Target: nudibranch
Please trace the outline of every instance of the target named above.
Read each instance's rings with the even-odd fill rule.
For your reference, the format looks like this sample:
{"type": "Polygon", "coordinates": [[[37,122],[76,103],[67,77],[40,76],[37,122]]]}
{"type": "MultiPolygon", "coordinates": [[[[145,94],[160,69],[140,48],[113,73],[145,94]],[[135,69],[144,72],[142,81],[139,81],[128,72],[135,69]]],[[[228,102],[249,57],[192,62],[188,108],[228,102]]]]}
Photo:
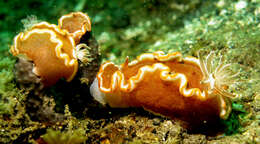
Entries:
{"type": "MultiPolygon", "coordinates": [[[[19,33],[14,39],[14,43],[10,50],[13,55],[20,57],[21,62],[25,60],[33,64],[33,74],[41,79],[40,83],[47,87],[52,85],[56,83],[59,79],[64,78],[68,81],[72,81],[78,70],[83,80],[87,81],[92,82],[94,78],[93,76],[99,68],[92,68],[99,66],[99,48],[97,43],[95,39],[91,34],[91,24],[90,19],[88,15],[81,12],[73,12],[68,14],[61,17],[58,21],[58,25],[50,24],[46,22],[42,22],[32,25],[29,29],[24,32],[19,33]],[[23,59],[21,61],[21,55],[23,59]]],[[[22,67],[16,67],[16,69],[22,69],[22,67]]],[[[18,64],[17,66],[22,66],[18,64]]]]}
{"type": "Polygon", "coordinates": [[[91,31],[91,22],[89,16],[87,14],[80,12],[73,12],[69,14],[63,16],[59,19],[58,24],[61,29],[66,30],[72,35],[76,43],[78,43],[80,39],[87,31],[91,31]]]}
{"type": "Polygon", "coordinates": [[[64,78],[68,81],[72,80],[76,73],[78,68],[78,64],[76,56],[76,49],[75,42],[72,36],[70,36],[68,32],[59,28],[57,25],[46,23],[48,22],[42,22],[32,26],[32,27],[29,31],[19,33],[14,39],[14,43],[11,47],[11,53],[15,56],[22,56],[29,60],[33,61],[34,66],[33,71],[36,75],[41,77],[42,81],[45,86],[49,86],[55,84],[60,78],[64,78]]]}
{"type": "Polygon", "coordinates": [[[179,119],[190,122],[203,123],[221,118],[226,120],[231,110],[231,98],[234,95],[226,91],[231,76],[227,73],[229,65],[224,65],[221,57],[220,63],[217,67],[212,61],[213,57],[212,53],[204,60],[202,56],[198,58],[192,57],[182,57],[181,53],[177,52],[165,54],[161,51],[158,51],[153,53],[146,53],[139,56],[136,60],[128,63],[128,57],[125,62],[119,66],[117,66],[111,62],[105,62],[101,67],[94,81],[91,86],[90,91],[93,97],[102,104],[107,104],[112,107],[124,108],[127,107],[142,107],[148,111],[175,119],[179,119]]]}

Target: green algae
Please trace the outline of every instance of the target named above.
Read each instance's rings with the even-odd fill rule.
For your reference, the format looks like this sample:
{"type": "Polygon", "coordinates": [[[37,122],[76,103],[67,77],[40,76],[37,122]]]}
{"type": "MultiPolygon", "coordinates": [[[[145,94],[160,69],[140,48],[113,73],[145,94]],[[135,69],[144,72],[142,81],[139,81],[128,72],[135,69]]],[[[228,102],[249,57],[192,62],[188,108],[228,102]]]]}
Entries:
{"type": "Polygon", "coordinates": [[[68,106],[67,104],[65,107],[64,115],[66,118],[67,119],[63,121],[63,125],[65,125],[64,129],[62,126],[61,126],[57,128],[58,130],[51,129],[47,129],[45,134],[44,134],[40,137],[46,142],[49,144],[78,144],[83,143],[87,140],[86,133],[87,128],[86,127],[86,123],[82,122],[81,124],[76,118],[72,116],[68,106]],[[62,127],[62,132],[61,130],[62,127]]]}
{"type": "Polygon", "coordinates": [[[244,107],[243,104],[233,102],[232,105],[232,111],[228,119],[226,120],[222,120],[222,122],[225,126],[225,133],[226,135],[230,135],[244,131],[243,130],[242,128],[243,122],[244,124],[247,117],[245,117],[249,114],[248,113],[244,107]]]}
{"type": "MultiPolygon", "coordinates": [[[[260,46],[260,32],[259,28],[260,2],[256,0],[219,0],[201,1],[197,0],[173,1],[158,0],[144,1],[136,0],[130,3],[126,1],[118,1],[108,2],[104,0],[97,2],[86,0],[82,0],[75,4],[71,1],[33,1],[27,0],[21,5],[15,0],[11,2],[0,2],[0,15],[4,18],[0,22],[0,46],[0,130],[1,143],[8,143],[25,141],[32,142],[43,135],[48,137],[48,133],[54,133],[54,137],[67,135],[74,136],[72,132],[79,128],[80,142],[97,143],[101,142],[150,143],[229,143],[233,142],[246,143],[259,143],[259,138],[259,100],[260,46]],[[166,52],[179,51],[185,55],[195,55],[198,50],[202,50],[206,53],[213,50],[222,54],[229,63],[238,63],[232,67],[232,72],[240,71],[240,76],[232,87],[232,91],[238,95],[232,106],[233,111],[228,119],[223,122],[225,126],[224,136],[210,138],[202,134],[189,134],[177,124],[163,118],[155,118],[144,112],[137,114],[139,110],[129,110],[121,114],[115,114],[116,112],[109,109],[97,108],[100,110],[91,109],[86,112],[95,111],[96,115],[102,115],[97,118],[92,117],[84,119],[77,118],[71,115],[67,107],[63,108],[66,103],[61,100],[62,92],[53,92],[56,101],[62,109],[58,110],[61,114],[65,108],[66,118],[57,124],[46,125],[37,121],[33,121],[26,113],[25,104],[27,97],[27,92],[17,88],[14,78],[13,69],[16,60],[9,54],[8,50],[13,38],[19,31],[23,31],[22,22],[16,22],[34,14],[39,19],[55,23],[60,16],[74,10],[82,10],[90,15],[93,25],[93,32],[100,44],[103,61],[110,60],[116,63],[122,63],[128,55],[132,60],[138,55],[145,52],[153,52],[159,50],[166,52]],[[48,129],[46,134],[47,127],[55,130],[48,129]]],[[[22,21],[30,24],[30,17],[27,21],[22,21]]]]}
{"type": "Polygon", "coordinates": [[[9,143],[14,140],[18,139],[22,134],[32,131],[39,128],[37,122],[32,122],[26,113],[23,103],[26,98],[26,93],[25,93],[17,88],[14,79],[13,69],[15,61],[12,57],[5,57],[7,58],[2,58],[0,62],[0,131],[1,143],[9,143]]]}
{"type": "Polygon", "coordinates": [[[78,144],[83,143],[86,139],[86,138],[83,133],[82,135],[80,132],[84,130],[79,130],[81,129],[72,132],[68,131],[69,132],[64,132],[56,131],[51,129],[47,129],[47,130],[46,134],[42,135],[43,140],[49,144],[78,144]]]}
{"type": "Polygon", "coordinates": [[[0,62],[0,70],[1,68],[0,75],[0,94],[1,98],[0,105],[0,114],[10,114],[15,104],[15,102],[13,102],[15,97],[13,95],[17,92],[12,90],[16,87],[15,86],[12,82],[13,78],[14,78],[12,70],[13,69],[12,65],[13,66],[15,61],[10,59],[11,58],[3,58],[0,62]]]}

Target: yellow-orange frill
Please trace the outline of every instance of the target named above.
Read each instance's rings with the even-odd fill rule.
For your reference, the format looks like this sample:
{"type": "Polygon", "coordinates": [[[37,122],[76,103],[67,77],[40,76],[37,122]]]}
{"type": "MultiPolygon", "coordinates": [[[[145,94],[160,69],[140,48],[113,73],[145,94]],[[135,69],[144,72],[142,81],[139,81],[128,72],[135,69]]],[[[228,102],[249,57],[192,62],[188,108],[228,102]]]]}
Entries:
{"type": "Polygon", "coordinates": [[[65,15],[60,18],[58,22],[60,24],[58,24],[60,28],[68,31],[73,37],[76,43],[78,43],[80,39],[87,31],[91,31],[91,22],[89,16],[87,14],[80,12],[72,12],[72,13],[65,15]]]}

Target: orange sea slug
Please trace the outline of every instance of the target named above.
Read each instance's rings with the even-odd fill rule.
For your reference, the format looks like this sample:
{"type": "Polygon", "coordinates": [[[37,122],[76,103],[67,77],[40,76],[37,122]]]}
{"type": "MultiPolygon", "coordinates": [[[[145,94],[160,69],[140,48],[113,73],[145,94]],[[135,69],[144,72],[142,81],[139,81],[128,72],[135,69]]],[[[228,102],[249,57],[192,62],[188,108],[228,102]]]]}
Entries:
{"type": "Polygon", "coordinates": [[[91,23],[90,19],[88,15],[81,12],[74,12],[70,13],[61,17],[58,22],[60,24],[58,24],[61,29],[66,30],[72,35],[76,43],[77,44],[82,36],[88,31],[91,31],[91,23]]]}
{"type": "Polygon", "coordinates": [[[90,43],[86,43],[88,39],[80,43],[81,37],[91,30],[91,24],[90,19],[87,14],[80,12],[73,12],[68,14],[61,17],[58,22],[58,25],[50,24],[46,22],[42,22],[35,24],[28,30],[20,33],[15,37],[13,46],[11,48],[11,53],[15,56],[21,56],[26,57],[26,60],[30,60],[34,64],[33,73],[40,77],[42,83],[46,86],[50,86],[56,83],[59,79],[64,78],[68,81],[72,80],[76,74],[78,69],[78,59],[83,63],[89,63],[91,59],[87,58],[93,56],[89,54],[90,48],[86,45],[90,43]]]}
{"type": "Polygon", "coordinates": [[[44,85],[48,86],[52,85],[57,82],[60,78],[64,78],[68,81],[72,80],[76,73],[78,68],[78,63],[76,57],[75,42],[72,36],[70,36],[68,32],[61,29],[57,26],[46,22],[42,22],[37,24],[36,24],[29,30],[25,32],[20,33],[15,37],[13,46],[11,48],[11,52],[14,56],[19,55],[25,56],[29,60],[33,61],[34,67],[33,71],[36,75],[40,76],[44,85]]]}
{"type": "Polygon", "coordinates": [[[230,84],[230,78],[234,76],[229,76],[228,69],[229,65],[223,65],[223,60],[221,57],[219,65],[215,67],[212,62],[213,57],[212,52],[205,60],[199,55],[199,59],[192,57],[187,57],[183,58],[181,54],[177,52],[168,54],[167,55],[160,51],[157,52],[143,54],[133,61],[129,63],[127,58],[124,63],[119,66],[114,65],[112,62],[107,62],[102,65],[98,73],[96,78],[91,87],[91,94],[96,100],[103,104],[107,104],[112,107],[141,107],[152,112],[175,119],[176,118],[195,123],[205,123],[219,118],[226,119],[231,111],[230,97],[234,97],[223,88],[230,84]]]}

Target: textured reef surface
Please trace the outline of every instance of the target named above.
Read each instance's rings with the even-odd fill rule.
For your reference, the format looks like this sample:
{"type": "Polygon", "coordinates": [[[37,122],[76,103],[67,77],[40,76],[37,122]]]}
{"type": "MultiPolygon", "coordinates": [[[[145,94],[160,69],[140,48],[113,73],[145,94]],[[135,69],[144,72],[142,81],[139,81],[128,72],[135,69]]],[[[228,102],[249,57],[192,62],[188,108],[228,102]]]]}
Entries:
{"type": "MultiPolygon", "coordinates": [[[[149,0],[115,1],[100,0],[96,2],[88,0],[71,1],[55,0],[48,1],[44,0],[24,0],[22,4],[17,0],[8,1],[4,0],[0,2],[0,124],[0,143],[23,143],[54,144],[65,143],[69,144],[86,143],[118,144],[125,143],[133,144],[152,143],[183,143],[187,144],[220,143],[260,143],[260,45],[260,0],[254,0],[149,0]],[[219,56],[223,56],[226,63],[232,63],[231,70],[239,73],[235,84],[229,86],[228,91],[237,95],[232,101],[232,110],[228,118],[217,123],[218,129],[203,127],[199,129],[193,130],[183,126],[182,122],[155,115],[140,108],[132,108],[122,109],[105,107],[94,100],[89,93],[89,85],[82,76],[88,75],[81,70],[69,84],[62,79],[42,93],[39,85],[19,84],[16,75],[15,65],[19,60],[8,51],[13,43],[13,39],[18,33],[28,30],[33,24],[43,21],[47,21],[53,24],[57,24],[57,18],[74,11],[80,11],[88,14],[91,20],[91,34],[96,40],[99,46],[102,63],[108,60],[118,64],[124,62],[127,55],[132,60],[142,53],[153,52],[160,50],[166,53],[179,52],[186,56],[193,56],[198,57],[197,52],[200,51],[204,56],[213,51],[219,56]]],[[[98,47],[93,39],[91,47],[98,47]]],[[[24,70],[31,67],[25,63],[24,70]]],[[[85,64],[79,63],[79,67],[85,64]]]]}

